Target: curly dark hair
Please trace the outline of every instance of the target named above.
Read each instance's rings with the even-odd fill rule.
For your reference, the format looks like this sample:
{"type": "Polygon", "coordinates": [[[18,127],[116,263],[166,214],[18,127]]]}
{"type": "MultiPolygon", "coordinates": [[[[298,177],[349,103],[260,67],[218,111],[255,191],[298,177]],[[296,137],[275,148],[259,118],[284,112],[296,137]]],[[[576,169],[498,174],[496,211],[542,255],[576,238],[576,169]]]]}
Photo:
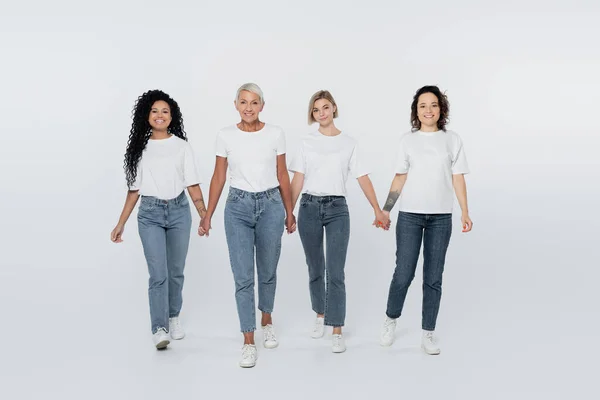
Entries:
{"type": "Polygon", "coordinates": [[[446,131],[446,125],[449,121],[449,102],[446,95],[436,86],[425,86],[417,90],[411,105],[411,123],[413,132],[421,128],[421,123],[418,117],[418,100],[421,95],[427,93],[431,93],[437,97],[440,110],[440,116],[437,125],[439,130],[446,131]]]}
{"type": "Polygon", "coordinates": [[[169,105],[172,119],[168,128],[168,132],[182,139],[188,141],[185,133],[182,114],[178,104],[167,94],[159,90],[150,90],[139,96],[134,105],[132,112],[132,124],[125,154],[124,167],[128,189],[132,186],[135,181],[137,174],[137,167],[145,148],[152,133],[152,129],[149,123],[149,117],[152,106],[156,101],[164,101],[169,105]]]}

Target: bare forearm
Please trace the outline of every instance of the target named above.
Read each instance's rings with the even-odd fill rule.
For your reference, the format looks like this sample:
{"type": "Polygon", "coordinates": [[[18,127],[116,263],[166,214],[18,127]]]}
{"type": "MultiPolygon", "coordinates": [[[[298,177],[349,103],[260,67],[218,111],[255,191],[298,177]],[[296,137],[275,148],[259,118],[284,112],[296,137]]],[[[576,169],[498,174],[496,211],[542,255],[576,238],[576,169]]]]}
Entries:
{"type": "Polygon", "coordinates": [[[125,225],[131,214],[139,198],[139,191],[128,191],[126,197],[125,203],[121,214],[119,220],[118,224],[125,225]]]}
{"type": "Polygon", "coordinates": [[[292,205],[292,209],[294,209],[298,199],[303,187],[304,179],[304,174],[297,172],[295,172],[291,183],[292,205]]]}
{"type": "Polygon", "coordinates": [[[209,191],[209,198],[207,210],[206,214],[209,218],[213,215],[216,208],[222,192],[225,182],[225,176],[221,176],[220,174],[215,174],[211,180],[209,191]]]}
{"type": "Polygon", "coordinates": [[[375,192],[373,185],[368,175],[365,175],[358,178],[358,182],[362,190],[373,209],[373,210],[377,212],[381,211],[375,192]]]}
{"type": "Polygon", "coordinates": [[[293,212],[292,199],[292,195],[290,185],[289,175],[286,170],[278,175],[279,184],[279,188],[284,206],[286,211],[286,215],[291,215],[293,212]]]}
{"type": "Polygon", "coordinates": [[[197,211],[200,217],[203,218],[207,212],[203,196],[201,189],[199,185],[195,185],[188,187],[188,192],[197,211]]]}
{"type": "Polygon", "coordinates": [[[390,212],[393,208],[401,194],[402,190],[407,178],[407,174],[396,174],[392,182],[389,193],[382,211],[390,212]]]}
{"type": "Polygon", "coordinates": [[[456,174],[458,175],[453,175],[453,184],[456,196],[463,214],[469,214],[468,206],[467,195],[467,190],[464,175],[460,174],[456,174]]]}

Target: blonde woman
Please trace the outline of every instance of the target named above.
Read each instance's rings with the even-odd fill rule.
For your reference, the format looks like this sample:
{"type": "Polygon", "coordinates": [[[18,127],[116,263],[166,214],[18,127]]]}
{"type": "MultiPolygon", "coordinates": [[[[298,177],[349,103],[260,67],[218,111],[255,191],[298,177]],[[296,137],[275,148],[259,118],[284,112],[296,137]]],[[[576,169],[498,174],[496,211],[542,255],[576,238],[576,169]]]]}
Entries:
{"type": "Polygon", "coordinates": [[[316,315],[315,325],[311,336],[316,339],[323,337],[325,326],[332,326],[332,352],[337,353],[345,352],[346,347],[342,332],[345,321],[346,307],[345,275],[344,271],[347,251],[350,235],[350,220],[348,207],[346,201],[346,182],[349,175],[357,178],[360,186],[374,210],[376,224],[389,225],[389,219],[380,208],[367,170],[363,166],[356,140],[335,126],[334,120],[338,115],[337,105],[331,93],[323,89],[314,94],[309,101],[308,116],[309,124],[318,123],[318,128],[303,138],[297,155],[288,169],[294,172],[292,183],[292,197],[294,206],[301,192],[298,220],[298,228],[305,254],[309,275],[309,286],[312,308],[316,315]]]}

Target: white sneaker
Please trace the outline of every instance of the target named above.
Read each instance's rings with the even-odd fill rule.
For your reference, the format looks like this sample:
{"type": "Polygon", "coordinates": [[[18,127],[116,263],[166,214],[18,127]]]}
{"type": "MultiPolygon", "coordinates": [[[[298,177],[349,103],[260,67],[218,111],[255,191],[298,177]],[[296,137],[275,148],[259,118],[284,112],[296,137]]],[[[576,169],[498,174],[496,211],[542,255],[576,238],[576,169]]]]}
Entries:
{"type": "Polygon", "coordinates": [[[346,351],[346,348],[344,339],[342,335],[340,334],[333,334],[332,337],[332,352],[335,353],[342,353],[346,351]]]}
{"type": "Polygon", "coordinates": [[[168,345],[170,343],[169,339],[169,335],[166,330],[165,328],[159,328],[153,335],[153,341],[157,349],[165,349],[168,345]]]}
{"type": "Polygon", "coordinates": [[[324,319],[323,317],[317,317],[315,323],[314,328],[311,334],[311,338],[317,339],[323,337],[325,332],[324,319]]]}
{"type": "Polygon", "coordinates": [[[422,348],[425,352],[426,353],[430,355],[436,355],[440,354],[440,349],[438,345],[434,342],[433,338],[434,332],[432,331],[423,331],[422,342],[422,348]]]}
{"type": "Polygon", "coordinates": [[[250,368],[255,366],[258,357],[256,345],[244,344],[242,351],[242,356],[239,365],[243,368],[250,368]]]}
{"type": "Polygon", "coordinates": [[[179,340],[184,338],[185,336],[185,332],[181,326],[181,325],[179,317],[171,317],[173,318],[169,318],[169,330],[171,338],[175,340],[179,340]]]}
{"type": "Polygon", "coordinates": [[[396,319],[393,319],[386,316],[386,318],[383,325],[381,334],[380,339],[380,344],[383,346],[391,346],[395,339],[396,319]]]}
{"type": "Polygon", "coordinates": [[[267,325],[262,327],[263,331],[263,341],[264,347],[268,349],[272,349],[278,347],[278,343],[272,323],[267,325]]]}

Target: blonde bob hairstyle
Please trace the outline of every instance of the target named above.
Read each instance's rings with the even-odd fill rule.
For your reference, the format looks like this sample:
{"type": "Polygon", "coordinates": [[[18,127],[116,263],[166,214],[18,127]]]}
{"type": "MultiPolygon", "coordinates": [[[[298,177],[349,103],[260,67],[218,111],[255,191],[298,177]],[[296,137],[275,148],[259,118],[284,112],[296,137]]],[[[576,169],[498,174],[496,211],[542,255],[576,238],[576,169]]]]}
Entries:
{"type": "Polygon", "coordinates": [[[333,97],[329,91],[325,90],[320,90],[314,94],[311,98],[309,103],[308,114],[308,124],[310,125],[317,122],[313,115],[313,111],[315,102],[321,99],[324,99],[330,102],[335,108],[334,115],[333,113],[333,118],[338,118],[338,109],[335,101],[333,97]]]}

